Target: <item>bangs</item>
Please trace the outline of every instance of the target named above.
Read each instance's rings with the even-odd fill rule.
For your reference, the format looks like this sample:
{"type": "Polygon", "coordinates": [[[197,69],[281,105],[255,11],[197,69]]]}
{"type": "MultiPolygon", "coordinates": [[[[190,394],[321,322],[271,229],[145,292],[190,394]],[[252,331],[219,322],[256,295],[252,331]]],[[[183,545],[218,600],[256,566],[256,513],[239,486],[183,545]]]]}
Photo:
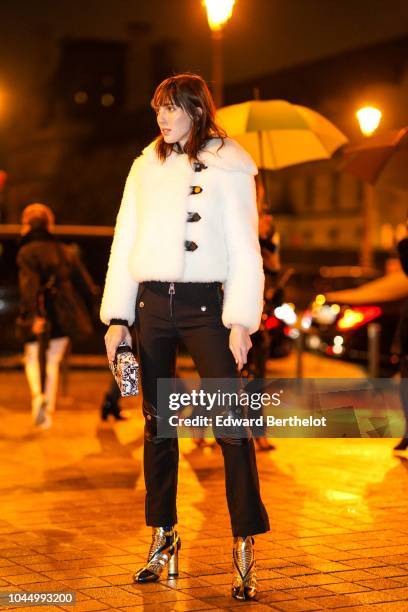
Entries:
{"type": "Polygon", "coordinates": [[[161,84],[157,89],[151,102],[151,107],[156,111],[160,106],[171,105],[175,105],[181,107],[183,107],[176,83],[173,79],[168,79],[161,84]]]}

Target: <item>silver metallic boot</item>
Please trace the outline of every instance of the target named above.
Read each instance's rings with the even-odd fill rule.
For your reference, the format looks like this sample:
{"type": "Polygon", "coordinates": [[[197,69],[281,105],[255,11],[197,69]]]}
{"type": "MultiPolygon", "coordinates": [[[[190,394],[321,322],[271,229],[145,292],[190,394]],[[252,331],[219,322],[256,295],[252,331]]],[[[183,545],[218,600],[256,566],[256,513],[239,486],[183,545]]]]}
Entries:
{"type": "Polygon", "coordinates": [[[163,527],[152,527],[152,540],[149,551],[147,564],[137,571],[134,575],[134,582],[144,583],[145,582],[151,582],[159,580],[161,574],[166,565],[168,568],[168,578],[172,578],[178,576],[178,551],[181,546],[181,541],[177,533],[173,528],[167,532],[163,527]]]}
{"type": "Polygon", "coordinates": [[[255,599],[257,591],[257,585],[256,568],[254,546],[254,539],[251,535],[246,537],[235,537],[233,548],[233,566],[234,572],[232,586],[232,597],[241,600],[255,599]]]}

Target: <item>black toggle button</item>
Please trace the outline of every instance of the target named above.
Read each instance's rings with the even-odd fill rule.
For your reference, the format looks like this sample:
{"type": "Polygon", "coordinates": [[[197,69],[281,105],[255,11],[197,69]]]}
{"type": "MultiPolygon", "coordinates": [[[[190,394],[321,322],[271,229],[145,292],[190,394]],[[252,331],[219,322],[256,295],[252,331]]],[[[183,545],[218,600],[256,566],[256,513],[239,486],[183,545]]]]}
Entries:
{"type": "Polygon", "coordinates": [[[188,212],[187,215],[187,222],[196,222],[200,220],[201,218],[201,216],[196,212],[188,212]]]}
{"type": "Polygon", "coordinates": [[[202,192],[203,191],[202,187],[198,186],[191,186],[191,190],[190,193],[191,195],[196,194],[198,194],[202,192]]]}
{"type": "Polygon", "coordinates": [[[193,163],[194,172],[200,172],[204,169],[207,169],[207,167],[204,163],[196,161],[196,162],[193,163]]]}
{"type": "Polygon", "coordinates": [[[185,250],[188,251],[193,251],[197,249],[198,247],[198,246],[195,242],[191,241],[185,241],[185,250]]]}

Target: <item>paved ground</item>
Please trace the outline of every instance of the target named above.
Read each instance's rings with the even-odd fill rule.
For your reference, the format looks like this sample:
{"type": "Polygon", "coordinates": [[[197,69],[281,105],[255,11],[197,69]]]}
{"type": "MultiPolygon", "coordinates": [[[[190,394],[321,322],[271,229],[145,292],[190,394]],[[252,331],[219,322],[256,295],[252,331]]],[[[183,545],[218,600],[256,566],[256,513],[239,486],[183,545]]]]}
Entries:
{"type": "MultiPolygon", "coordinates": [[[[181,575],[177,581],[135,586],[130,579],[134,570],[144,562],[150,536],[143,519],[144,491],[142,469],[142,423],[138,404],[127,402],[132,418],[125,423],[101,426],[97,407],[110,378],[107,372],[89,370],[72,372],[69,385],[71,397],[61,401],[52,431],[34,434],[30,425],[27,390],[22,372],[0,372],[0,591],[77,591],[77,610],[212,610],[244,608],[285,611],[318,610],[408,610],[408,460],[392,457],[393,440],[279,440],[275,452],[257,454],[263,494],[271,518],[272,532],[256,539],[261,593],[256,603],[241,603],[229,598],[231,540],[223,487],[222,457],[218,449],[198,451],[189,440],[182,440],[179,491],[179,528],[183,542],[180,554],[181,575]]],[[[307,359],[307,375],[324,375],[328,364],[307,359]]],[[[291,372],[293,360],[286,360],[283,371],[291,372]]]]}

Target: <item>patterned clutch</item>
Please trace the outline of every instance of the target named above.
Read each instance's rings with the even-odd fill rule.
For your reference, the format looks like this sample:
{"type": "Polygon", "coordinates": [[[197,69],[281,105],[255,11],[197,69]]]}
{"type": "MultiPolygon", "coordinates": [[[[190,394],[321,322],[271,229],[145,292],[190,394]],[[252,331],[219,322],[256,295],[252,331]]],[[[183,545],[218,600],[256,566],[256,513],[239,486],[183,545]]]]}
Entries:
{"type": "Polygon", "coordinates": [[[115,379],[119,387],[122,396],[124,397],[138,395],[139,391],[139,365],[129,345],[125,344],[121,344],[117,349],[115,361],[109,365],[115,379]]]}

